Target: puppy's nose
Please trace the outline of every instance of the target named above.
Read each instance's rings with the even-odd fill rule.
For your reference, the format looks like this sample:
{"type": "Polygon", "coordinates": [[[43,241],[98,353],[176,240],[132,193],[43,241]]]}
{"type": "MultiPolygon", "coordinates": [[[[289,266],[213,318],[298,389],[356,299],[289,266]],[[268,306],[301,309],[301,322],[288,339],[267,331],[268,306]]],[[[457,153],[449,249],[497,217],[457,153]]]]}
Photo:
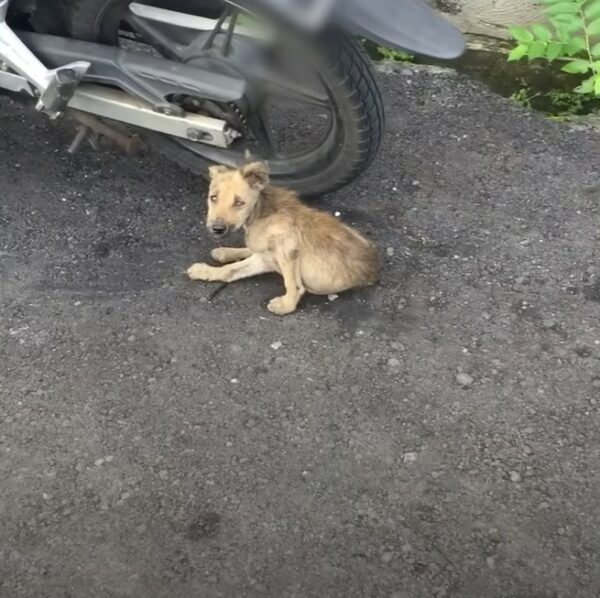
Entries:
{"type": "Polygon", "coordinates": [[[211,231],[214,235],[219,236],[225,234],[227,230],[227,226],[223,224],[219,223],[216,223],[211,226],[211,231]]]}

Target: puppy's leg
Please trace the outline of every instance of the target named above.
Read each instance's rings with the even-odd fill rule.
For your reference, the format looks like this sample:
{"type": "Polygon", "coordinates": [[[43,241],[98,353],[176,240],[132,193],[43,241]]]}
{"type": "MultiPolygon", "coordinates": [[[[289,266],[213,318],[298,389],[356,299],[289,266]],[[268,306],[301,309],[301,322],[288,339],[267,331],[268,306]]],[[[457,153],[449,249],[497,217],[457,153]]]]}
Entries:
{"type": "Polygon", "coordinates": [[[226,264],[238,261],[250,257],[252,254],[251,250],[247,248],[239,248],[219,247],[211,250],[211,257],[219,263],[226,264]]]}
{"type": "Polygon", "coordinates": [[[267,307],[273,313],[279,315],[283,315],[291,313],[296,310],[298,303],[305,291],[301,278],[299,252],[297,248],[293,247],[285,247],[275,251],[279,270],[283,276],[286,293],[282,296],[276,297],[271,300],[267,307]]]}
{"type": "Polygon", "coordinates": [[[260,254],[252,254],[252,255],[240,261],[218,267],[214,267],[203,263],[198,263],[191,265],[187,272],[190,279],[194,280],[215,281],[230,282],[264,273],[273,271],[272,267],[268,265],[260,254]]]}

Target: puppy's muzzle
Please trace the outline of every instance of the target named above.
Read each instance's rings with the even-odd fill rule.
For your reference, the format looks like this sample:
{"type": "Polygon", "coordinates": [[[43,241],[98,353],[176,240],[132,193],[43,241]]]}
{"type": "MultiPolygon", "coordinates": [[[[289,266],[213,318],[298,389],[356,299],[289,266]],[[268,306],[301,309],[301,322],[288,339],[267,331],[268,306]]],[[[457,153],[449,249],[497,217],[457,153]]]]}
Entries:
{"type": "Polygon", "coordinates": [[[208,225],[209,232],[215,237],[219,238],[225,236],[229,230],[229,228],[224,222],[220,221],[214,221],[208,225]]]}

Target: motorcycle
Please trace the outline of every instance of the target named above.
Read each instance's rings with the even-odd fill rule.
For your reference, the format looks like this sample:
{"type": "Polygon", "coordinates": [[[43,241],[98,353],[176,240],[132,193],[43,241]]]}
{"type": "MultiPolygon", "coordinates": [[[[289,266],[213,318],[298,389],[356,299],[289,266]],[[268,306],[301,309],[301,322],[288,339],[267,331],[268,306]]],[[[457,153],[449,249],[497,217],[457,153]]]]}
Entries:
{"type": "Polygon", "coordinates": [[[462,35],[419,0],[209,0],[0,0],[0,90],[32,97],[37,109],[54,119],[69,112],[80,125],[69,151],[75,151],[86,138],[94,144],[103,135],[129,151],[139,140],[193,172],[204,175],[209,164],[239,165],[249,158],[266,160],[275,181],[308,197],[340,189],[364,171],[376,155],[385,125],[382,98],[359,38],[365,38],[382,45],[442,59],[457,58],[464,50],[462,35]]]}

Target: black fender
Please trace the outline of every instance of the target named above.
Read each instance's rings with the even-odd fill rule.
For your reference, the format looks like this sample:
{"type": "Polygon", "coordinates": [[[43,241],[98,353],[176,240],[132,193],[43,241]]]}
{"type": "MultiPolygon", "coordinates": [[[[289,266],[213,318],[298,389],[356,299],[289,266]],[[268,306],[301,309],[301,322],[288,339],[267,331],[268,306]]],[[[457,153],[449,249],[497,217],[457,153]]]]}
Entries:
{"type": "Polygon", "coordinates": [[[417,54],[443,59],[453,59],[458,57],[465,51],[465,44],[462,34],[421,0],[341,0],[337,5],[333,17],[334,21],[350,32],[364,37],[383,46],[404,50],[417,54]]]}

